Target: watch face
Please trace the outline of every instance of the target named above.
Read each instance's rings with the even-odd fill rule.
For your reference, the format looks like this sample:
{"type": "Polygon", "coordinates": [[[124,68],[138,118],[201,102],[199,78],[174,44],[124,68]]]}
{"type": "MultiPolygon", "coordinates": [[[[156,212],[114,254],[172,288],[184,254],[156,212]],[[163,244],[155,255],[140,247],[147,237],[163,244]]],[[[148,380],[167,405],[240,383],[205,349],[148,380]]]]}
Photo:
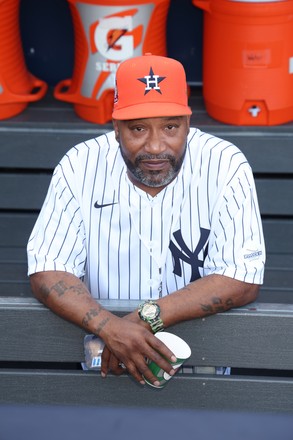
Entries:
{"type": "Polygon", "coordinates": [[[147,303],[145,305],[144,303],[142,314],[143,312],[144,317],[148,319],[154,319],[158,314],[158,308],[155,304],[151,304],[147,303]]]}

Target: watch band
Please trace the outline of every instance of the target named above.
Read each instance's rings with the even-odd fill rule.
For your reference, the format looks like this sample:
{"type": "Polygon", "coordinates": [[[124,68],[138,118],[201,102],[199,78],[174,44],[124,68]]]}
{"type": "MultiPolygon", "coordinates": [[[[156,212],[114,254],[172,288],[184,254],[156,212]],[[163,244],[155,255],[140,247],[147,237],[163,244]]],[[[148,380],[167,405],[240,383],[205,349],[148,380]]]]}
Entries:
{"type": "Polygon", "coordinates": [[[151,322],[149,322],[150,325],[153,333],[155,334],[156,333],[164,330],[164,325],[162,320],[159,315],[156,319],[151,322]]]}

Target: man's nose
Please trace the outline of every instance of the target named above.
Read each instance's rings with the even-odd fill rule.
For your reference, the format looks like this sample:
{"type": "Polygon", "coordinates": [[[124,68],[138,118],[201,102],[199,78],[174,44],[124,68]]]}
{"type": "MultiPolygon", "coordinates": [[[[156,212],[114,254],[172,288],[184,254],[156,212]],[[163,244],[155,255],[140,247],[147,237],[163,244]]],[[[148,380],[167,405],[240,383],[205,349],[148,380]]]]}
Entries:
{"type": "Polygon", "coordinates": [[[161,134],[155,131],[154,131],[149,134],[145,146],[145,151],[151,154],[159,154],[165,151],[166,147],[165,143],[161,134]]]}

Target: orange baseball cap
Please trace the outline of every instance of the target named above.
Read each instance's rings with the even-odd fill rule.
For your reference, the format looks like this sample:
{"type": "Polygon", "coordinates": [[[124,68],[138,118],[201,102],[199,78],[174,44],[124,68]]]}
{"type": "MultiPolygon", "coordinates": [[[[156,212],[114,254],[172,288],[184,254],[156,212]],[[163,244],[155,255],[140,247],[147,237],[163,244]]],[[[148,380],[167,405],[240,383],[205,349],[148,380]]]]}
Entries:
{"type": "Polygon", "coordinates": [[[123,120],[157,117],[176,116],[191,115],[191,110],[188,104],[188,97],[185,71],[182,64],[176,60],[171,58],[149,54],[128,59],[121,63],[117,69],[114,102],[114,106],[112,115],[112,119],[123,120]]]}

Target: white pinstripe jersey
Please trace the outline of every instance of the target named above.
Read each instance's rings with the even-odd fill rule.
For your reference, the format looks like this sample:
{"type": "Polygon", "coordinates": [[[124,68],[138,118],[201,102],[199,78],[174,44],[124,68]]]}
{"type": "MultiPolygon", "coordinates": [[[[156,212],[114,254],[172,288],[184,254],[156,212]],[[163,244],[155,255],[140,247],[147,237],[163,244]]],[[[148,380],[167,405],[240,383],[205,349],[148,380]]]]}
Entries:
{"type": "Polygon", "coordinates": [[[28,245],[29,274],[42,271],[55,270],[67,271],[85,280],[94,298],[127,299],[147,299],[167,295],[200,277],[215,273],[251,283],[262,284],[265,258],[265,249],[261,222],[252,171],[245,157],[235,145],[191,127],[188,138],[186,155],[178,176],[154,198],[132,184],[127,176],[126,168],[113,132],[108,133],[80,144],[70,150],[62,159],[56,168],[41,212],[32,232],[28,245]]]}

